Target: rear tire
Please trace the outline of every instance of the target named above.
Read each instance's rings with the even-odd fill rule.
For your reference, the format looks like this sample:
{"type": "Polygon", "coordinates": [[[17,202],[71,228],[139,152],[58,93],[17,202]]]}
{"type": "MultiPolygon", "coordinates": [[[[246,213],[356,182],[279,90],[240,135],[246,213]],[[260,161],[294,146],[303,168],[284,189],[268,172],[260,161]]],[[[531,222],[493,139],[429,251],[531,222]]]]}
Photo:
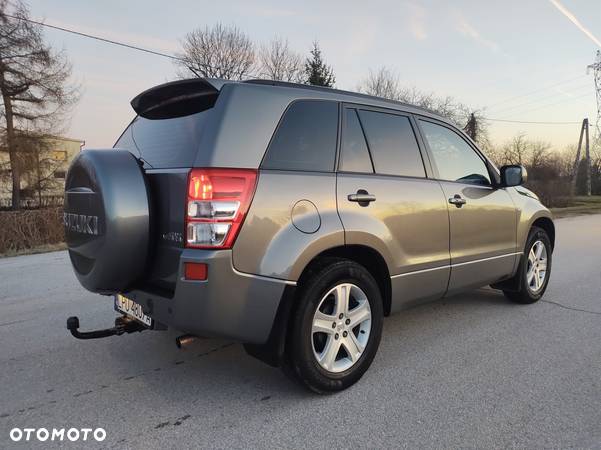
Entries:
{"type": "Polygon", "coordinates": [[[523,304],[529,304],[534,303],[541,299],[545,292],[551,275],[552,255],[552,246],[546,231],[538,227],[533,227],[530,231],[522,257],[515,277],[520,277],[519,281],[516,280],[519,287],[517,291],[504,290],[504,295],[508,298],[515,302],[523,304]]]}
{"type": "Polygon", "coordinates": [[[342,259],[328,258],[318,266],[311,270],[303,282],[297,302],[296,308],[292,315],[286,351],[286,361],[284,372],[317,393],[329,393],[345,389],[358,381],[370,366],[377,351],[381,337],[383,321],[383,309],[381,295],[376,281],[364,267],[354,262],[342,259]]]}

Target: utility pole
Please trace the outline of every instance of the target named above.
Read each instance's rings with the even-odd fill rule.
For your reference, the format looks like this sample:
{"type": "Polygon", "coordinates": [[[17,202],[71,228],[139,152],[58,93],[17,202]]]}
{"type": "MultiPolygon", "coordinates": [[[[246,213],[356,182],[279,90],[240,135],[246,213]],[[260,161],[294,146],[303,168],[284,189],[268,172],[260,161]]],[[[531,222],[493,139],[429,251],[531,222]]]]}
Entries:
{"type": "Polygon", "coordinates": [[[583,137],[585,142],[586,184],[586,195],[591,196],[591,164],[590,153],[589,130],[589,122],[588,118],[584,118],[582,125],[579,140],[576,157],[574,162],[572,180],[572,193],[575,194],[576,190],[577,180],[581,158],[581,154],[583,139],[583,137]]]}

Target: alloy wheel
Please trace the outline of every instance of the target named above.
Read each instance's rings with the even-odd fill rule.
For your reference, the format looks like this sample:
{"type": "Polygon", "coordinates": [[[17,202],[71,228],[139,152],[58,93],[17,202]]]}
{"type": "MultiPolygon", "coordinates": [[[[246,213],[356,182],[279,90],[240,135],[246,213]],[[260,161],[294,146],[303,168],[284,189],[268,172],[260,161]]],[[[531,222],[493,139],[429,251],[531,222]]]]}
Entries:
{"type": "Polygon", "coordinates": [[[321,367],[329,372],[337,373],[347,370],[357,363],[364,351],[369,340],[371,328],[371,308],[366,294],[356,285],[349,283],[341,283],[330,290],[323,296],[315,312],[312,324],[311,337],[314,356],[321,367]]]}
{"type": "Polygon", "coordinates": [[[537,240],[532,246],[528,255],[528,264],[526,276],[528,288],[529,288],[531,292],[536,293],[541,290],[544,285],[547,273],[547,250],[545,245],[541,240],[537,240]]]}

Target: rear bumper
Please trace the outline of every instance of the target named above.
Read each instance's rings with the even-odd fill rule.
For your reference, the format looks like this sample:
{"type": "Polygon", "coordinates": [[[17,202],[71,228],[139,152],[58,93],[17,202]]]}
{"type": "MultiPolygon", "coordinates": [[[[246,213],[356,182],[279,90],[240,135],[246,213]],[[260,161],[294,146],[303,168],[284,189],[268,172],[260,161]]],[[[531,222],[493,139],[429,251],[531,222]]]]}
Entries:
{"type": "Polygon", "coordinates": [[[241,273],[232,266],[232,250],[222,250],[218,251],[185,249],[181,254],[175,292],[172,299],[140,289],[136,289],[122,293],[127,297],[142,305],[144,312],[160,323],[188,333],[204,337],[219,337],[231,339],[246,343],[262,344],[267,341],[286,285],[295,283],[277,279],[241,273]],[[185,262],[208,263],[208,281],[192,281],[184,279],[184,266],[185,262]]]}

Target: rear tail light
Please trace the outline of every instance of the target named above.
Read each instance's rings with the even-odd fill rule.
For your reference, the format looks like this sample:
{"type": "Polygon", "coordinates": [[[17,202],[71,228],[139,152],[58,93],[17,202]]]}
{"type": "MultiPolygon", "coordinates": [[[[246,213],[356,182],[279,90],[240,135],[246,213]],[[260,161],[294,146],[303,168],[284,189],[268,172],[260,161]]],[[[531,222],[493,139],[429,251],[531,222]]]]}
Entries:
{"type": "Polygon", "coordinates": [[[257,171],[250,169],[193,169],[189,175],[188,198],[186,216],[186,237],[187,247],[220,249],[231,248],[236,238],[247,212],[255,190],[257,178],[257,171]]]}

